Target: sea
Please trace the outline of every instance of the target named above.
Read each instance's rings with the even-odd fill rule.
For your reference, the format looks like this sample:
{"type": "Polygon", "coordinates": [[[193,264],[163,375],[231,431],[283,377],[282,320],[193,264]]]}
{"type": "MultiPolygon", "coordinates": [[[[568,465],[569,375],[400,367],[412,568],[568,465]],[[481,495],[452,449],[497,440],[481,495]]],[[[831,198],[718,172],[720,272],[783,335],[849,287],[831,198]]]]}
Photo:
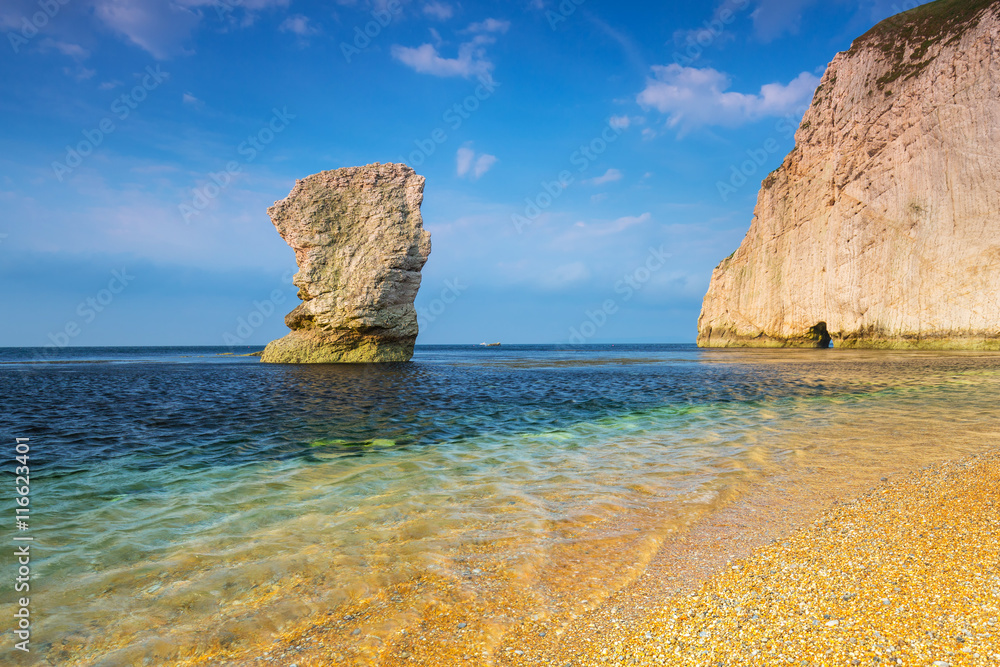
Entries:
{"type": "Polygon", "coordinates": [[[365,618],[365,633],[347,634],[329,649],[344,664],[373,664],[394,640],[444,614],[486,628],[477,649],[486,652],[523,618],[570,619],[636,579],[664,542],[757,489],[760,481],[805,470],[829,470],[832,476],[907,469],[994,448],[1000,434],[1000,355],[984,353],[839,350],[704,350],[688,345],[502,346],[418,346],[411,363],[273,366],[246,355],[261,348],[153,347],[0,349],[0,454],[4,461],[1,619],[5,636],[18,607],[16,545],[30,544],[31,652],[13,656],[14,665],[259,664],[277,642],[289,646],[326,619],[365,618]],[[15,515],[16,439],[29,445],[30,513],[15,515]]]}

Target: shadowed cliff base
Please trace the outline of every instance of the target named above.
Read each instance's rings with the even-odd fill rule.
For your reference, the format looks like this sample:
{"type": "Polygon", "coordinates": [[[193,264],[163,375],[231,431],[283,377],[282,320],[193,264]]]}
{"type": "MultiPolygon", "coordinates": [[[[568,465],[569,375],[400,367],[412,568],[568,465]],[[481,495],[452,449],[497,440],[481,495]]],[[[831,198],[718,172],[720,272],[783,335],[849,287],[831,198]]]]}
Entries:
{"type": "Polygon", "coordinates": [[[931,334],[900,334],[894,335],[871,328],[861,331],[848,333],[819,331],[818,326],[798,336],[774,336],[758,333],[743,333],[728,329],[717,329],[709,328],[700,332],[697,340],[698,346],[706,348],[730,348],[734,347],[767,348],[821,348],[911,350],[945,350],[1000,351],[1000,332],[984,333],[952,332],[939,332],[931,334]]]}
{"type": "Polygon", "coordinates": [[[832,340],[825,322],[820,322],[801,334],[784,337],[777,337],[764,334],[741,334],[729,329],[714,329],[710,327],[706,330],[699,333],[697,342],[700,347],[714,347],[718,348],[733,347],[790,348],[806,348],[825,349],[830,347],[832,340]]]}

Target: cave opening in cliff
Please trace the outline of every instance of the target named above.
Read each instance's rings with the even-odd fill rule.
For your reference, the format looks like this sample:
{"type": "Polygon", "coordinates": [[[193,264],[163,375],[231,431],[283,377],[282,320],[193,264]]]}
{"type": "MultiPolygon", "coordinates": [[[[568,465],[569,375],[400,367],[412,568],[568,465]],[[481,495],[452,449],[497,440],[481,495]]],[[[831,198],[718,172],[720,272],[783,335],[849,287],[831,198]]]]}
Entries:
{"type": "Polygon", "coordinates": [[[827,325],[823,320],[812,327],[809,331],[809,337],[817,341],[817,348],[826,349],[831,347],[832,339],[828,331],[827,325]]]}

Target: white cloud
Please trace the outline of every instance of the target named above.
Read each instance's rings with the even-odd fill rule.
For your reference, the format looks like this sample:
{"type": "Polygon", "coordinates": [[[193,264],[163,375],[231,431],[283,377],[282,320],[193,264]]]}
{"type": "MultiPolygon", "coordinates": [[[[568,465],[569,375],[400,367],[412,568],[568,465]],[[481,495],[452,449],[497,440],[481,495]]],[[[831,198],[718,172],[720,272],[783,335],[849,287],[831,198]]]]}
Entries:
{"type": "Polygon", "coordinates": [[[393,45],[391,52],[393,57],[418,72],[435,76],[446,77],[458,76],[468,78],[475,76],[489,77],[494,65],[486,57],[483,44],[492,42],[492,39],[481,36],[470,42],[464,43],[459,46],[457,58],[443,58],[433,44],[424,44],[415,48],[393,45]]]}
{"type": "Polygon", "coordinates": [[[591,204],[597,204],[607,199],[607,193],[598,193],[590,197],[591,204]]]}
{"type": "Polygon", "coordinates": [[[487,172],[497,161],[496,156],[489,154],[479,154],[478,158],[475,152],[471,147],[471,143],[467,143],[458,149],[456,153],[456,174],[460,177],[471,176],[472,180],[477,180],[487,172]]]}
{"type": "MultiPolygon", "coordinates": [[[[83,67],[79,67],[72,75],[79,81],[87,80],[91,78],[96,74],[96,70],[83,67]]],[[[69,70],[66,72],[69,73],[69,70]]]]}
{"type": "Polygon", "coordinates": [[[604,233],[617,233],[634,226],[651,221],[651,213],[646,212],[638,216],[626,216],[616,219],[605,229],[604,233]]]}
{"type": "Polygon", "coordinates": [[[82,60],[87,58],[91,54],[88,50],[76,44],[54,40],[50,38],[46,38],[40,42],[40,46],[43,51],[55,50],[67,56],[82,60]]]}
{"type": "Polygon", "coordinates": [[[105,81],[98,85],[98,89],[102,91],[111,90],[123,84],[121,82],[115,79],[110,81],[105,81]]]}
{"type": "Polygon", "coordinates": [[[607,223],[588,223],[581,221],[576,222],[573,230],[564,236],[562,240],[572,240],[587,237],[597,237],[618,234],[632,227],[646,223],[651,220],[651,213],[646,212],[638,216],[624,216],[607,223]]]}
{"type": "Polygon", "coordinates": [[[758,95],[727,91],[732,82],[728,75],[711,68],[693,68],[672,64],[652,67],[654,76],[646,79],[646,87],[637,97],[637,101],[644,109],[655,109],[668,116],[667,125],[672,128],[678,128],[681,134],[702,125],[718,125],[734,127],[766,117],[787,115],[800,112],[808,104],[820,79],[809,72],[804,72],[787,84],[773,83],[762,86],[758,95]]]}
{"type": "Polygon", "coordinates": [[[482,21],[470,24],[465,30],[465,32],[474,33],[492,33],[490,32],[506,33],[511,24],[510,21],[488,18],[482,21]]]}
{"type": "Polygon", "coordinates": [[[460,32],[473,35],[470,40],[459,45],[457,56],[453,58],[443,57],[438,49],[441,43],[440,36],[432,30],[438,45],[426,43],[416,47],[407,47],[400,45],[393,45],[391,51],[393,57],[418,72],[441,77],[458,76],[468,78],[476,76],[490,79],[494,65],[486,56],[485,46],[496,42],[493,33],[505,33],[509,28],[511,22],[489,18],[481,22],[471,24],[460,32]]]}
{"type": "Polygon", "coordinates": [[[242,12],[238,26],[245,27],[253,24],[257,12],[267,9],[287,6],[291,0],[243,0],[227,2],[216,0],[92,0],[94,16],[106,26],[149,53],[158,59],[165,59],[175,55],[189,55],[194,51],[184,48],[184,44],[201,21],[207,17],[214,20],[222,20],[236,25],[235,12],[242,12]]]}
{"type": "Polygon", "coordinates": [[[431,2],[423,5],[423,13],[439,20],[448,20],[453,14],[453,9],[450,5],[440,2],[431,2]]]}
{"type": "Polygon", "coordinates": [[[199,21],[200,15],[186,7],[174,3],[162,2],[149,2],[145,0],[96,0],[94,7],[95,16],[106,25],[158,59],[164,59],[176,54],[185,52],[182,45],[199,21]]]}
{"type": "Polygon", "coordinates": [[[472,166],[475,154],[475,152],[469,147],[464,146],[457,149],[456,158],[457,165],[456,172],[459,177],[464,177],[470,170],[472,166]]]}
{"type": "Polygon", "coordinates": [[[279,30],[283,32],[290,32],[302,38],[320,33],[320,29],[310,22],[309,18],[299,14],[289,16],[280,24],[279,30]]]}
{"type": "Polygon", "coordinates": [[[609,121],[609,125],[615,129],[626,129],[630,126],[631,122],[630,118],[626,114],[621,116],[612,116],[609,121]]]}
{"type": "Polygon", "coordinates": [[[203,102],[192,94],[188,92],[184,92],[182,96],[182,102],[192,106],[199,107],[203,105],[203,102]]]}
{"type": "Polygon", "coordinates": [[[473,171],[473,177],[477,180],[489,170],[497,161],[496,156],[489,154],[481,154],[476,160],[473,171]]]}
{"type": "Polygon", "coordinates": [[[622,180],[623,174],[619,169],[609,168],[603,175],[582,181],[582,183],[597,186],[603,185],[612,182],[622,180]]]}

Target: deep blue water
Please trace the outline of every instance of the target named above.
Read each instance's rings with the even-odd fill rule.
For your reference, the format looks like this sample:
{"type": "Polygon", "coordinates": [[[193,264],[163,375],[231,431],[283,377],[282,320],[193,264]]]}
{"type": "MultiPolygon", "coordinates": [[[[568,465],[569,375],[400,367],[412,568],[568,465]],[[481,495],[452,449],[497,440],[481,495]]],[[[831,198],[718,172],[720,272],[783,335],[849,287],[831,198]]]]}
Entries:
{"type": "MultiPolygon", "coordinates": [[[[45,444],[36,462],[38,474],[69,474],[93,463],[127,456],[131,466],[189,468],[312,455],[311,442],[342,439],[345,450],[374,439],[391,439],[399,446],[428,446],[482,435],[538,431],[670,405],[687,406],[712,403],[749,402],[867,392],[894,382],[902,367],[921,363],[912,357],[890,354],[880,361],[847,361],[832,351],[799,351],[777,364],[774,354],[700,350],[691,345],[549,346],[419,346],[412,363],[296,366],[261,364],[256,357],[221,356],[231,348],[64,348],[54,357],[49,349],[0,348],[0,432],[10,437],[26,433],[45,444]],[[858,377],[824,372],[829,366],[844,371],[851,362],[864,368],[858,377]],[[874,383],[857,384],[861,374],[874,383]]],[[[944,364],[945,370],[971,364],[958,355],[944,364]]]]}

